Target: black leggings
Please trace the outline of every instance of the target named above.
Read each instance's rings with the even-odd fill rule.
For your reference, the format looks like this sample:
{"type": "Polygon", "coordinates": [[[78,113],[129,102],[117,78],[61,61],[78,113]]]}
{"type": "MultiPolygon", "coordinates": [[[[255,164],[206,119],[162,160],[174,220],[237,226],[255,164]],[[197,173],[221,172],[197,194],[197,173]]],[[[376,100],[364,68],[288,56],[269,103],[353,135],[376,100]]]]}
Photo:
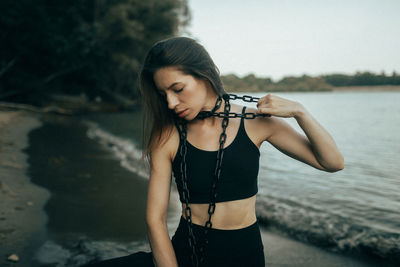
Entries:
{"type": "MultiPolygon", "coordinates": [[[[206,249],[206,253],[204,266],[211,267],[216,266],[220,267],[225,266],[265,267],[264,251],[258,222],[255,223],[247,227],[235,230],[230,230],[210,229],[208,235],[208,243],[206,249]]],[[[175,251],[179,266],[191,266],[190,249],[188,242],[188,222],[181,216],[180,222],[175,234],[172,238],[172,242],[175,251]]],[[[202,238],[204,235],[204,226],[193,224],[193,231],[195,236],[202,238]]]]}
{"type": "MultiPolygon", "coordinates": [[[[203,266],[212,267],[216,266],[221,267],[227,266],[232,267],[246,266],[247,267],[265,267],[264,251],[258,222],[255,223],[242,229],[232,230],[210,229],[208,233],[208,244],[206,248],[206,252],[205,261],[203,266]]],[[[188,222],[181,216],[179,225],[171,241],[180,267],[192,267],[191,256],[191,250],[188,243],[188,222]]],[[[107,260],[88,266],[95,267],[118,266],[127,266],[154,267],[152,260],[152,252],[138,252],[127,256],[107,260]]],[[[193,232],[197,239],[204,237],[204,226],[193,224],[193,232]]]]}

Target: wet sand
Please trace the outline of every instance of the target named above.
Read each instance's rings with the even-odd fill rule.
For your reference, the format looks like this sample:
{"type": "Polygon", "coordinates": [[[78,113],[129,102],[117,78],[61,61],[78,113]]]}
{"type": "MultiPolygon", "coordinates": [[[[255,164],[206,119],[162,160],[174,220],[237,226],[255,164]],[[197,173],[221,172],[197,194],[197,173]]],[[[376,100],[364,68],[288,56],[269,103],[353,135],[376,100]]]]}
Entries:
{"type": "Polygon", "coordinates": [[[30,262],[35,249],[43,238],[45,231],[46,215],[42,207],[49,197],[48,191],[38,186],[31,183],[29,177],[25,174],[28,168],[27,155],[23,150],[28,146],[28,133],[33,129],[41,126],[38,118],[32,114],[21,111],[0,111],[0,256],[0,266],[30,266],[30,262]],[[15,254],[20,258],[17,263],[6,260],[11,254],[15,254]]]}
{"type": "MultiPolygon", "coordinates": [[[[148,248],[148,246],[136,246],[134,241],[146,242],[145,213],[145,199],[147,187],[147,180],[121,167],[119,161],[106,149],[86,136],[87,127],[80,123],[80,118],[49,115],[42,115],[41,119],[43,123],[41,127],[37,117],[28,113],[16,113],[0,111],[0,199],[0,251],[2,256],[0,266],[45,266],[57,266],[77,266],[95,258],[102,259],[124,255],[148,248]],[[6,260],[13,253],[18,254],[20,260],[17,264],[6,260]],[[88,244],[98,244],[88,251],[88,244]],[[30,142],[26,149],[28,138],[30,142]]],[[[317,247],[294,240],[273,229],[261,227],[267,266],[394,266],[375,259],[358,258],[356,255],[348,256],[327,251],[317,247]]],[[[177,193],[173,190],[171,194],[171,200],[169,212],[169,227],[171,236],[180,217],[177,193]]]]}

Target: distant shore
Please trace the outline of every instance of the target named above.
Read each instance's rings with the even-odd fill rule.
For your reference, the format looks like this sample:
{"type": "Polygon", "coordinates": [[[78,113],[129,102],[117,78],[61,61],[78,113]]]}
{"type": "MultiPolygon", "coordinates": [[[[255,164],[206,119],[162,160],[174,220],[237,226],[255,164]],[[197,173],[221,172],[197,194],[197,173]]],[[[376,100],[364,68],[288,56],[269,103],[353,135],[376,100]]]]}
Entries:
{"type": "Polygon", "coordinates": [[[327,89],[315,89],[311,90],[307,89],[299,90],[294,90],[286,89],[288,90],[280,89],[282,90],[270,89],[272,90],[265,89],[265,91],[259,90],[243,90],[239,91],[231,90],[233,91],[228,90],[228,93],[234,93],[232,94],[239,93],[247,94],[256,93],[273,93],[271,94],[278,93],[304,93],[327,92],[382,92],[400,92],[400,86],[396,85],[380,85],[374,86],[370,86],[347,86],[331,87],[327,89]]]}
{"type": "Polygon", "coordinates": [[[333,87],[332,91],[377,91],[375,92],[382,91],[400,91],[400,86],[388,85],[380,85],[378,86],[349,86],[337,87],[333,87]]]}

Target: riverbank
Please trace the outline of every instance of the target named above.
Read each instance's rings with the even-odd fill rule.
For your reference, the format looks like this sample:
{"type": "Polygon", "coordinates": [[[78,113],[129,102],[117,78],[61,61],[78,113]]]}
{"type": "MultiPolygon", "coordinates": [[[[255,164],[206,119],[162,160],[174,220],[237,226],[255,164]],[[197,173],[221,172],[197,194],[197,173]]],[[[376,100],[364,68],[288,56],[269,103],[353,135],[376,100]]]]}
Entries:
{"type": "Polygon", "coordinates": [[[23,111],[0,111],[0,218],[0,266],[29,266],[35,250],[37,246],[43,238],[45,230],[46,216],[43,207],[49,196],[48,191],[38,186],[31,183],[29,178],[26,173],[28,168],[27,155],[24,150],[28,145],[28,133],[33,129],[40,127],[41,123],[36,115],[23,111]],[[8,260],[9,257],[15,261],[8,260]]]}
{"type": "Polygon", "coordinates": [[[333,86],[332,91],[347,91],[366,92],[376,92],[395,91],[400,91],[400,86],[390,85],[380,85],[376,86],[348,86],[334,87],[333,86]]]}
{"type": "MultiPolygon", "coordinates": [[[[87,133],[89,128],[79,117],[48,115],[41,115],[40,121],[36,114],[21,112],[0,112],[0,168],[1,194],[0,219],[1,266],[77,266],[90,260],[110,258],[128,254],[140,250],[147,250],[144,219],[145,215],[145,197],[147,180],[121,166],[121,160],[113,155],[112,151],[117,148],[111,144],[100,145],[96,139],[89,138],[87,133]],[[7,260],[8,256],[15,253],[19,256],[19,262],[15,263],[7,260]]],[[[267,266],[355,266],[359,267],[380,266],[391,266],[376,259],[366,259],[359,256],[348,256],[326,251],[320,248],[297,241],[272,228],[261,227],[267,266]]],[[[170,235],[176,227],[179,217],[177,192],[173,189],[171,193],[170,218],[178,218],[169,221],[170,235]]],[[[110,122],[115,121],[112,115],[107,115],[110,122]]]]}

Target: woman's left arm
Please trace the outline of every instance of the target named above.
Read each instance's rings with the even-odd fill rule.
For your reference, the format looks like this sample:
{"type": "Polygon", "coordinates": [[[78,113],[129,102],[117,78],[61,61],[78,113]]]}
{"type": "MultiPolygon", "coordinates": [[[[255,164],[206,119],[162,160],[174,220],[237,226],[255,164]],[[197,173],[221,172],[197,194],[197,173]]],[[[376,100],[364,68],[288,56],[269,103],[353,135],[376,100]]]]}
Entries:
{"type": "Polygon", "coordinates": [[[288,100],[274,95],[269,94],[259,100],[257,104],[258,112],[272,115],[264,121],[268,126],[270,130],[268,135],[265,140],[269,142],[282,152],[292,157],[308,164],[318,169],[330,172],[334,172],[344,168],[344,160],[342,155],[331,136],[305,108],[300,103],[288,100]],[[306,136],[302,135],[293,129],[288,123],[281,119],[275,117],[295,118],[297,122],[304,132],[306,136]]]}

